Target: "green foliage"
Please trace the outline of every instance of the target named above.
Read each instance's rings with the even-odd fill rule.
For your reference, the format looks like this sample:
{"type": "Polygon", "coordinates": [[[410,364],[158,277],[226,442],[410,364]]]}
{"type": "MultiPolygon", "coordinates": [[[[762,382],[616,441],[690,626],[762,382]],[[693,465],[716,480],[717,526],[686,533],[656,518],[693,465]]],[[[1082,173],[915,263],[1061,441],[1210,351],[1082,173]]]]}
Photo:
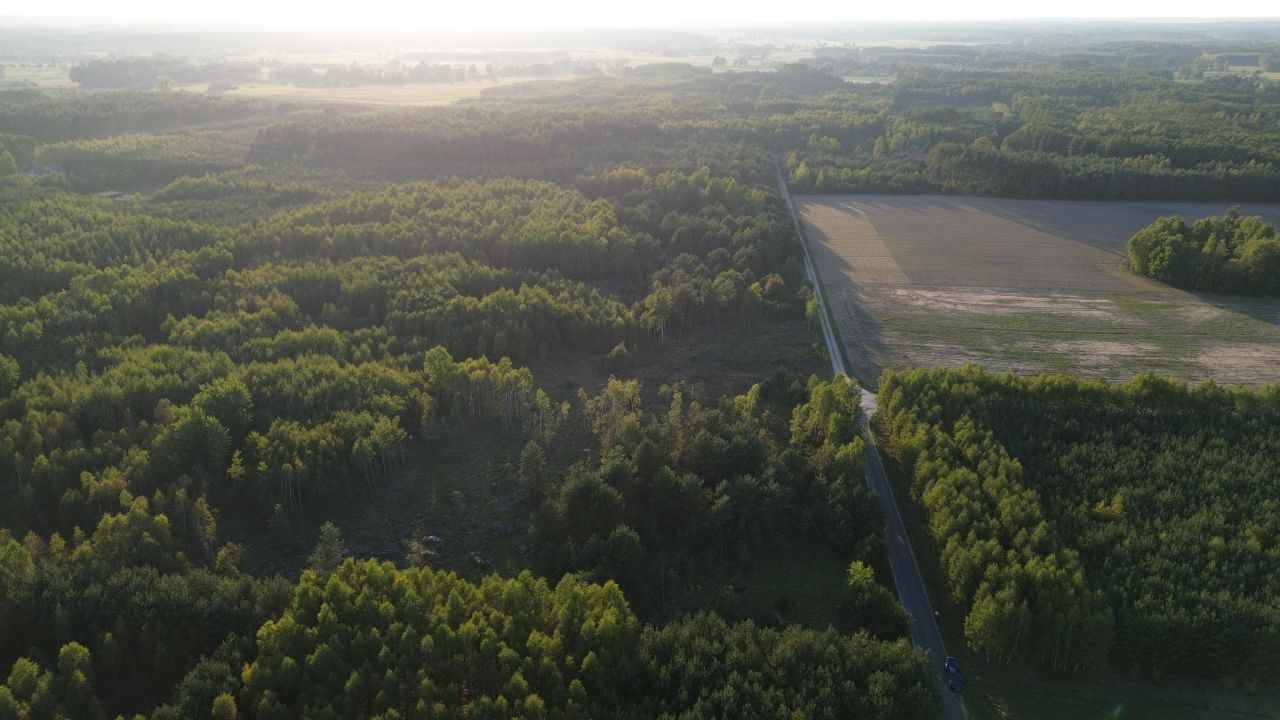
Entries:
{"type": "Polygon", "coordinates": [[[881,409],[897,450],[914,470],[914,494],[924,505],[955,596],[972,599],[965,629],[972,645],[990,656],[1016,656],[1023,645],[1047,663],[1061,664],[1060,643],[1072,641],[1068,668],[1084,659],[1093,667],[1105,660],[1146,671],[1261,677],[1276,661],[1277,618],[1265,605],[1275,593],[1273,534],[1276,530],[1270,461],[1279,451],[1277,389],[1227,391],[1210,384],[1193,389],[1179,382],[1142,375],[1124,386],[1052,376],[1024,379],[970,369],[885,374],[881,387],[881,409]],[[1106,649],[1112,619],[1114,642],[1106,649]]]}
{"type": "Polygon", "coordinates": [[[430,568],[398,570],[386,563],[346,561],[331,575],[305,572],[288,610],[258,630],[258,655],[245,669],[243,699],[255,716],[416,717],[445,713],[460,717],[730,717],[751,708],[771,716],[790,716],[794,710],[811,717],[930,718],[936,714],[936,689],[923,656],[902,641],[891,644],[792,627],[784,631],[760,630],[749,623],[731,626],[713,615],[702,615],[659,628],[642,628],[615,584],[590,585],[568,577],[552,588],[527,572],[506,580],[493,575],[474,585],[430,568]]]}
{"type": "Polygon", "coordinates": [[[134,132],[162,130],[214,121],[235,119],[278,112],[289,107],[276,102],[254,99],[209,97],[187,93],[113,92],[109,93],[75,93],[60,95],[32,94],[6,98],[0,105],[0,125],[6,131],[34,137],[42,141],[57,141],[134,132]]]}
{"type": "Polygon", "coordinates": [[[234,697],[230,694],[226,693],[222,693],[214,699],[211,711],[211,716],[212,720],[237,720],[238,713],[234,697]]]}
{"type": "Polygon", "coordinates": [[[525,484],[526,490],[530,497],[536,501],[545,497],[550,479],[550,475],[543,447],[534,440],[530,440],[521,451],[519,461],[519,474],[525,484]]]}
{"type": "Polygon", "coordinates": [[[110,138],[77,140],[39,146],[36,151],[36,162],[46,165],[62,165],[67,169],[69,186],[81,191],[115,190],[141,183],[164,183],[186,175],[197,175],[228,170],[243,163],[243,151],[237,144],[214,132],[192,133],[161,135],[147,134],[115,136],[110,138]]]}
{"type": "Polygon", "coordinates": [[[620,341],[607,355],[603,363],[603,369],[611,375],[618,374],[625,374],[631,372],[634,368],[634,360],[625,343],[620,341]]]}
{"type": "MultiPolygon", "coordinates": [[[[589,578],[617,580],[644,616],[668,616],[684,608],[701,583],[723,582],[725,574],[747,566],[770,546],[790,538],[812,538],[869,562],[877,562],[881,552],[879,507],[865,485],[861,438],[856,435],[857,389],[852,384],[811,381],[811,401],[795,408],[790,445],[785,444],[786,426],[762,404],[760,385],[738,398],[724,398],[713,408],[685,400],[682,391],[673,391],[670,409],[664,416],[649,415],[641,408],[639,383],[611,379],[597,397],[579,392],[585,424],[600,440],[600,458],[577,463],[551,484],[533,519],[531,534],[542,565],[549,574],[586,570],[589,578]]],[[[864,618],[851,616],[855,626],[864,618]]]]}
{"type": "MultiPolygon", "coordinates": [[[[258,132],[248,166],[242,139],[282,105],[171,93],[14,94],[1,105],[0,146],[24,170],[38,163],[64,165],[42,179],[13,178],[0,186],[0,477],[13,481],[0,506],[26,537],[0,532],[0,661],[17,669],[0,696],[0,717],[142,716],[158,720],[206,717],[653,717],[700,714],[702,686],[679,680],[684,674],[734,689],[707,701],[734,708],[733,692],[764,708],[819,716],[930,717],[934,702],[924,657],[899,644],[794,630],[779,634],[706,616],[646,633],[615,581],[628,589],[646,615],[665,620],[712,604],[733,613],[733,577],[780,544],[821,542],[879,568],[878,514],[861,481],[861,440],[835,416],[855,412],[839,390],[804,435],[788,441],[787,414],[805,386],[797,379],[703,405],[681,388],[666,414],[650,415],[638,383],[614,379],[578,407],[537,388],[526,361],[545,365],[601,356],[621,375],[663,344],[710,326],[796,320],[808,298],[789,212],[776,191],[770,154],[794,141],[838,153],[874,120],[858,113],[788,119],[800,100],[841,86],[829,73],[792,66],[770,75],[645,71],[624,82],[686,99],[643,110],[623,85],[600,83],[563,107],[554,90],[498,92],[490,109],[450,108],[352,117],[306,112],[258,132]],[[445,572],[349,560],[337,527],[327,522],[300,582],[253,576],[299,527],[403,479],[407,453],[448,453],[459,432],[511,436],[536,519],[531,559],[554,576],[577,571],[553,589],[528,574],[471,584],[445,572]],[[682,637],[729,653],[735,666],[695,672],[684,657],[656,665],[682,637]],[[160,191],[117,202],[67,193],[165,182],[160,191]],[[730,98],[745,109],[731,133],[704,121],[730,98]],[[564,471],[590,432],[601,451],[564,471]],[[803,673],[784,675],[793,656],[803,673]],[[245,541],[221,545],[220,531],[245,541]]],[[[90,63],[75,70],[84,84],[143,86],[236,69],[157,58],[90,63]]],[[[866,602],[841,615],[840,626],[900,637],[866,602]]],[[[411,564],[427,558],[420,540],[411,564]]]]}
{"type": "Polygon", "coordinates": [[[870,640],[866,635],[843,636],[830,629],[824,632],[806,631],[792,625],[784,630],[758,629],[748,623],[730,627],[716,616],[698,615],[662,628],[645,630],[644,651],[647,664],[657,670],[656,717],[707,720],[744,716],[827,718],[928,718],[937,716],[936,684],[929,669],[904,640],[888,645],[870,640]]]}
{"type": "MultiPolygon", "coordinates": [[[[1145,72],[1050,69],[974,68],[972,58],[956,58],[952,68],[904,66],[891,92],[862,88],[816,99],[808,112],[862,112],[858,132],[839,152],[828,145],[792,141],[786,160],[789,181],[796,192],[891,193],[943,192],[1021,197],[1186,200],[1276,200],[1280,139],[1276,124],[1280,103],[1274,84],[1247,77],[1183,84],[1145,72]],[[990,107],[1004,108],[1004,115],[992,114],[990,107]]],[[[818,136],[836,132],[824,126],[818,136]]],[[[1102,49],[1090,59],[1106,57],[1102,49]]]]}
{"type": "Polygon", "coordinates": [[[1280,242],[1273,228],[1260,217],[1242,217],[1234,208],[1220,218],[1203,218],[1188,226],[1178,217],[1161,218],[1134,235],[1127,244],[1130,267],[1134,272],[1156,278],[1178,287],[1224,293],[1274,295],[1280,294],[1280,242]]]}
{"type": "Polygon", "coordinates": [[[874,568],[859,560],[855,560],[849,566],[847,574],[845,592],[840,604],[840,613],[844,621],[851,626],[864,628],[876,636],[886,638],[903,637],[907,635],[910,618],[898,603],[893,592],[877,582],[874,568]]]}
{"type": "Polygon", "coordinates": [[[331,522],[325,522],[321,527],[317,544],[309,559],[309,568],[323,574],[332,572],[341,564],[347,553],[338,527],[331,522]]]}
{"type": "Polygon", "coordinates": [[[194,409],[218,422],[228,433],[232,442],[238,444],[246,437],[252,426],[253,404],[252,396],[243,381],[233,378],[223,378],[202,386],[190,403],[194,409]]]}
{"type": "Polygon", "coordinates": [[[36,662],[20,657],[13,665],[6,683],[0,691],[0,713],[9,718],[60,717],[94,719],[103,718],[104,714],[93,692],[93,676],[89,651],[79,643],[71,642],[62,646],[58,653],[56,667],[46,672],[36,662]]]}
{"type": "Polygon", "coordinates": [[[957,373],[885,372],[880,383],[881,411],[894,444],[912,475],[912,496],[923,504],[954,599],[969,606],[964,631],[971,647],[988,658],[1011,662],[1031,657],[1052,668],[1080,671],[1102,666],[1108,658],[1113,635],[1113,610],[1089,583],[1078,551],[1062,542],[1036,491],[1024,483],[1024,467],[993,435],[960,408],[940,408],[932,404],[931,381],[946,387],[953,382],[964,393],[971,376],[981,371],[970,369],[957,373]]]}
{"type": "Polygon", "coordinates": [[[17,387],[21,378],[21,369],[17,361],[10,357],[0,355],[0,397],[6,397],[17,387]]]}
{"type": "Polygon", "coordinates": [[[244,670],[245,704],[256,717],[310,717],[333,711],[340,717],[371,717],[395,711],[406,717],[455,712],[460,717],[517,716],[533,712],[586,717],[625,717],[627,706],[637,700],[635,682],[644,677],[637,653],[639,626],[616,585],[587,586],[566,578],[554,590],[528,573],[506,580],[491,576],[475,586],[451,574],[424,569],[398,570],[386,563],[346,561],[331,576],[306,572],[287,612],[266,624],[258,631],[258,657],[244,670]]]}

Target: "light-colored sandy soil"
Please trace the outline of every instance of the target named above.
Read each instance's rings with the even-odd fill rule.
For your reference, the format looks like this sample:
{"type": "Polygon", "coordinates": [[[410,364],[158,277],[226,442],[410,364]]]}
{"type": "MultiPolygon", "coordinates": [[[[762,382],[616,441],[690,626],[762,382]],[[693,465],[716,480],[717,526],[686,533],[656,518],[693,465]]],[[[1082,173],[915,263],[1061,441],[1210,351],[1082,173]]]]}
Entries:
{"type": "Polygon", "coordinates": [[[1080,317],[1115,318],[1116,308],[1111,300],[1058,293],[1039,295],[1002,291],[924,289],[911,287],[895,287],[890,292],[890,297],[919,307],[956,313],[983,315],[1006,315],[1026,312],[1045,313],[1080,317]]]}

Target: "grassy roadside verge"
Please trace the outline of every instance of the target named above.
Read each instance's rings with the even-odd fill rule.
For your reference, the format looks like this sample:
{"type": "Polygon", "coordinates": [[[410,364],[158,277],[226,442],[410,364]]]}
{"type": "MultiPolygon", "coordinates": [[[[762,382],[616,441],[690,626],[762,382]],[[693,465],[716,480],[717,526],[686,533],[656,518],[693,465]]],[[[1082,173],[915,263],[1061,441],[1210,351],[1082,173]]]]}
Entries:
{"type": "Polygon", "coordinates": [[[911,499],[909,480],[881,424],[873,420],[872,429],[887,474],[899,504],[906,529],[931,601],[941,614],[941,627],[948,650],[959,658],[966,678],[965,706],[972,720],[1280,720],[1280,687],[1261,688],[1252,692],[1213,681],[1191,678],[1167,678],[1159,682],[1127,677],[1122,669],[1112,668],[1092,676],[1060,676],[1040,671],[1036,667],[990,663],[968,651],[963,629],[964,608],[950,598],[937,547],[928,531],[928,523],[919,505],[911,499]]]}

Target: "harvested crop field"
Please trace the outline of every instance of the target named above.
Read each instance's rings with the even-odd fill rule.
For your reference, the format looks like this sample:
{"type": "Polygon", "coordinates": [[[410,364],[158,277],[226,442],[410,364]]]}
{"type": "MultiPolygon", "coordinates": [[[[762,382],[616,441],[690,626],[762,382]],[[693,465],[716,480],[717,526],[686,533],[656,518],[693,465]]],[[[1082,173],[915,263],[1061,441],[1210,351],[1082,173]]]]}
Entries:
{"type": "MultiPolygon", "coordinates": [[[[1189,220],[1223,213],[1227,203],[1085,202],[919,196],[795,196],[796,208],[856,375],[872,384],[884,367],[974,364],[1021,373],[1062,372],[1124,380],[1144,370],[1197,381],[1211,378],[1222,384],[1259,385],[1280,380],[1280,299],[1236,297],[1185,292],[1128,272],[1124,248],[1132,234],[1160,216],[1178,214],[1189,220]]],[[[1242,205],[1243,214],[1260,214],[1280,226],[1280,205],[1242,205]]]]}

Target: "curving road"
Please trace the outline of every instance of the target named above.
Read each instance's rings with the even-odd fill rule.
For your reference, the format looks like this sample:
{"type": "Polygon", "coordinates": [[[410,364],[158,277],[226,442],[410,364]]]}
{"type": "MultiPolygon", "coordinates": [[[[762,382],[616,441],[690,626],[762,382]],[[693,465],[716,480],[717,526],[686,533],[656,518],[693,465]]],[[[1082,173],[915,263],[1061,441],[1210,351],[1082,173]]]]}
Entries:
{"type": "MultiPolygon", "coordinates": [[[[909,633],[912,643],[927,652],[939,683],[944,720],[965,720],[966,716],[963,701],[947,687],[940,668],[947,655],[941,632],[933,619],[933,610],[898,507],[869,429],[869,418],[876,410],[876,395],[864,389],[861,404],[867,478],[868,484],[880,500],[885,512],[885,543],[895,587],[901,604],[910,615],[909,633]]],[[[779,173],[780,191],[790,210],[796,230],[804,247],[806,273],[821,304],[820,320],[834,375],[849,380],[842,352],[816,270],[809,253],[803,230],[784,179],[779,173]]]]}

